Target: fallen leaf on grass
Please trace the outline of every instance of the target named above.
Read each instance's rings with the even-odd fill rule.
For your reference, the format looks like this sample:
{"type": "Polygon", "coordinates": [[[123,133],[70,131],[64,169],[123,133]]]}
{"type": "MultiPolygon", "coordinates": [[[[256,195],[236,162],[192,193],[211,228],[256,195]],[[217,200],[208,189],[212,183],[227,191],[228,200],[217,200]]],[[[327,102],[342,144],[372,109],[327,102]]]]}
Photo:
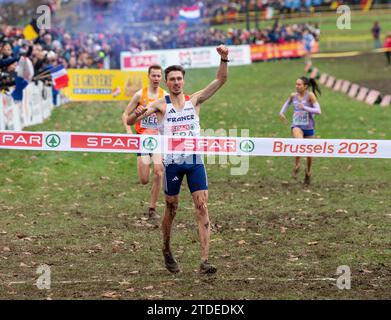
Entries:
{"type": "Polygon", "coordinates": [[[312,245],[317,245],[318,243],[318,241],[314,241],[306,243],[311,246],[312,245]]]}
{"type": "Polygon", "coordinates": [[[288,261],[293,262],[299,260],[299,257],[293,255],[289,255],[288,261]]]}
{"type": "Polygon", "coordinates": [[[363,268],[359,270],[361,273],[373,273],[373,271],[363,268]]]}
{"type": "Polygon", "coordinates": [[[3,247],[3,251],[6,252],[10,252],[11,251],[9,247],[3,247]]]}
{"type": "Polygon", "coordinates": [[[242,240],[238,241],[239,246],[240,245],[242,245],[246,244],[246,241],[245,240],[242,240]]]}
{"type": "Polygon", "coordinates": [[[106,292],[102,294],[102,297],[106,298],[110,298],[113,299],[121,297],[121,294],[118,293],[113,291],[108,291],[110,292],[106,292]]]}
{"type": "Polygon", "coordinates": [[[135,292],[135,289],[133,288],[129,288],[124,291],[128,292],[132,293],[135,292]]]}
{"type": "Polygon", "coordinates": [[[154,288],[152,285],[150,286],[145,287],[142,289],[147,290],[152,290],[154,288]]]}

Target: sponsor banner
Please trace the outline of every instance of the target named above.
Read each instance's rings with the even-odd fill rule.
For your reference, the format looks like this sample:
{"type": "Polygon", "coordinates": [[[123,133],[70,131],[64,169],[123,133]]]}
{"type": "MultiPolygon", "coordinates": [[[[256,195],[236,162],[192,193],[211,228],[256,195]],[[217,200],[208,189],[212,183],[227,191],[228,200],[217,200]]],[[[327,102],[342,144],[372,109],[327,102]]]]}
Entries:
{"type": "MultiPolygon", "coordinates": [[[[199,47],[195,48],[186,48],[180,49],[160,50],[146,51],[138,53],[122,52],[121,55],[121,69],[126,71],[147,70],[151,64],[159,64],[164,68],[165,68],[171,65],[181,65],[185,68],[195,68],[216,67],[220,65],[220,57],[216,51],[216,47],[199,47]]],[[[230,65],[242,65],[251,64],[250,46],[246,45],[241,45],[239,46],[228,46],[230,53],[229,52],[230,65]]]]}
{"type": "Polygon", "coordinates": [[[284,156],[358,158],[391,158],[391,140],[366,140],[344,139],[308,139],[274,138],[226,137],[179,137],[152,135],[106,134],[96,133],[50,132],[26,132],[0,131],[0,149],[8,149],[58,151],[105,152],[136,153],[190,154],[250,156],[284,156]]]}
{"type": "MultiPolygon", "coordinates": [[[[63,94],[72,101],[111,101],[130,100],[136,91],[140,89],[148,83],[147,74],[144,72],[125,72],[118,70],[105,70],[83,69],[68,69],[69,81],[69,86],[62,90],[63,94]]],[[[134,63],[140,63],[144,65],[148,62],[131,62],[134,63]]]]}
{"type": "MultiPolygon", "coordinates": [[[[251,61],[263,61],[272,59],[283,58],[291,58],[300,57],[304,56],[306,52],[304,48],[304,44],[301,42],[288,42],[290,43],[276,44],[272,43],[262,44],[255,44],[251,45],[251,61]]],[[[319,45],[316,41],[312,49],[312,53],[316,53],[319,52],[319,45]]]]}

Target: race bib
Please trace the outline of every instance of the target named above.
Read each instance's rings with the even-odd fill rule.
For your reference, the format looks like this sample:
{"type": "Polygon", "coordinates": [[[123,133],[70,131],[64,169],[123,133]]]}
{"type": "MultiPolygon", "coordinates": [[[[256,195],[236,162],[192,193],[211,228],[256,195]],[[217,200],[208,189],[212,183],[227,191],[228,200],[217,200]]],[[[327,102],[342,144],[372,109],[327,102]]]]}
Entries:
{"type": "Polygon", "coordinates": [[[148,129],[156,129],[158,124],[158,123],[157,119],[156,114],[152,114],[152,115],[141,120],[141,128],[148,129]]]}
{"type": "Polygon", "coordinates": [[[180,125],[174,125],[170,127],[170,135],[175,136],[194,136],[194,134],[195,126],[192,124],[182,124],[180,125]]]}
{"type": "Polygon", "coordinates": [[[293,119],[293,123],[294,125],[303,126],[308,126],[309,124],[309,113],[306,111],[295,111],[294,114],[293,119]]]}

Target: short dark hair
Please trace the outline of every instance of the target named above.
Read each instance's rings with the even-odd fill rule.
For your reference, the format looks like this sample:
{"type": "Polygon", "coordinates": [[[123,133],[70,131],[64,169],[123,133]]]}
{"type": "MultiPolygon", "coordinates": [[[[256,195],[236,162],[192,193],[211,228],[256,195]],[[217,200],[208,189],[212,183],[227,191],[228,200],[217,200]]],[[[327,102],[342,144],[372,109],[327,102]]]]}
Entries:
{"type": "Polygon", "coordinates": [[[148,75],[150,75],[152,69],[153,70],[161,70],[163,73],[163,68],[159,65],[158,64],[154,64],[154,65],[149,66],[148,71],[148,75]]]}
{"type": "Polygon", "coordinates": [[[185,70],[182,66],[178,65],[172,65],[168,67],[167,67],[164,72],[165,72],[165,80],[167,80],[167,77],[170,72],[175,71],[180,71],[182,74],[184,78],[185,74],[185,70]]]}

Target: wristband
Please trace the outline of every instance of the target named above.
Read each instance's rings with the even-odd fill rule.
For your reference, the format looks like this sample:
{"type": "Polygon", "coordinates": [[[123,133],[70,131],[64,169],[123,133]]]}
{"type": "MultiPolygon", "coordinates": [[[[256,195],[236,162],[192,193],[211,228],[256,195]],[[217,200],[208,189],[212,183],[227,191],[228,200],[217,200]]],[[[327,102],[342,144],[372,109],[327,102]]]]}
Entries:
{"type": "Polygon", "coordinates": [[[221,57],[221,62],[229,63],[228,62],[230,61],[227,59],[222,59],[221,57]]]}

